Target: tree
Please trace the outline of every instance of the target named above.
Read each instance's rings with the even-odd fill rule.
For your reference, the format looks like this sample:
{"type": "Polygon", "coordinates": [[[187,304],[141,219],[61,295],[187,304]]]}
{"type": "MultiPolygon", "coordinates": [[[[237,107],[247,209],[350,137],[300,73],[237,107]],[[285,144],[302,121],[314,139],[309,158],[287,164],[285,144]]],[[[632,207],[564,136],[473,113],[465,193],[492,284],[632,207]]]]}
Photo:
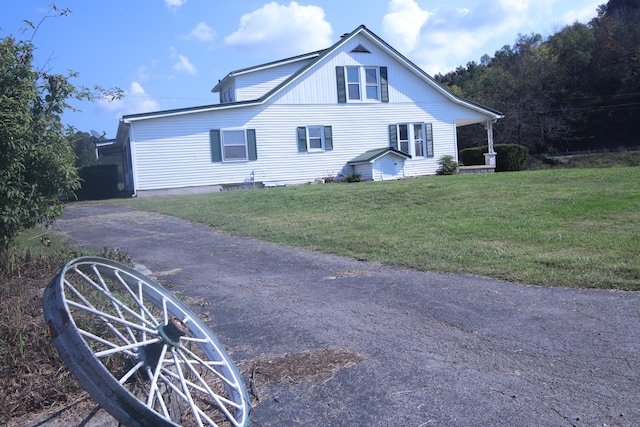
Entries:
{"type": "Polygon", "coordinates": [[[96,164],[96,153],[95,138],[85,132],[77,131],[70,136],[69,141],[73,146],[76,158],[75,165],[79,168],[96,164]]]}
{"type": "MultiPolygon", "coordinates": [[[[78,74],[59,75],[38,69],[33,66],[34,54],[33,36],[28,42],[8,36],[0,40],[0,256],[4,256],[17,235],[23,230],[51,220],[62,213],[64,197],[70,197],[79,186],[73,147],[67,138],[72,130],[61,123],[61,114],[70,108],[69,99],[91,100],[104,95],[116,98],[122,96],[119,88],[106,91],[99,87],[91,89],[75,86],[69,81],[78,74]]],[[[54,3],[49,12],[37,26],[25,21],[35,32],[46,17],[68,15],[68,10],[59,11],[54,3]]]]}
{"type": "Polygon", "coordinates": [[[592,110],[597,119],[591,121],[599,126],[593,132],[617,144],[637,144],[637,131],[635,125],[640,118],[640,0],[610,0],[607,4],[600,6],[597,17],[591,21],[595,40],[593,52],[589,66],[588,82],[593,94],[592,110]]]}

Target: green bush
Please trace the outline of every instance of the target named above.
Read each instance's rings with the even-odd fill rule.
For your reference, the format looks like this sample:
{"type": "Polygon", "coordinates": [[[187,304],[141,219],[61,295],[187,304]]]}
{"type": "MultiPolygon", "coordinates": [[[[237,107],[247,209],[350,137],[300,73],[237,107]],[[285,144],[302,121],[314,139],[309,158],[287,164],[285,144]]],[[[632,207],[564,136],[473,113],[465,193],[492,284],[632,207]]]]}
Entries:
{"type": "Polygon", "coordinates": [[[82,181],[80,189],[76,191],[77,200],[97,200],[113,198],[117,197],[118,193],[118,180],[117,165],[96,165],[94,166],[89,166],[79,169],[78,173],[82,181]]]}
{"type": "Polygon", "coordinates": [[[359,182],[363,179],[362,178],[361,174],[355,173],[351,174],[349,174],[344,176],[344,181],[349,183],[354,182],[359,182]]]}
{"type": "Polygon", "coordinates": [[[441,167],[435,172],[439,175],[455,175],[458,171],[458,163],[455,161],[453,156],[449,155],[445,155],[440,158],[438,162],[441,167]]]}
{"type": "Polygon", "coordinates": [[[475,147],[464,149],[460,151],[460,162],[464,165],[468,166],[477,165],[484,165],[485,163],[484,153],[488,153],[488,145],[483,147],[475,147]]]}
{"type": "MultiPolygon", "coordinates": [[[[498,144],[493,147],[496,153],[496,172],[525,170],[529,153],[528,148],[524,146],[515,144],[498,144]]],[[[488,153],[488,146],[481,147],[475,147],[464,149],[460,151],[460,161],[465,165],[485,165],[484,153],[488,153]]]]}
{"type": "Polygon", "coordinates": [[[526,170],[527,161],[529,154],[529,149],[525,146],[514,144],[499,144],[494,146],[495,152],[497,153],[496,160],[496,172],[511,171],[519,171],[526,170]]]}

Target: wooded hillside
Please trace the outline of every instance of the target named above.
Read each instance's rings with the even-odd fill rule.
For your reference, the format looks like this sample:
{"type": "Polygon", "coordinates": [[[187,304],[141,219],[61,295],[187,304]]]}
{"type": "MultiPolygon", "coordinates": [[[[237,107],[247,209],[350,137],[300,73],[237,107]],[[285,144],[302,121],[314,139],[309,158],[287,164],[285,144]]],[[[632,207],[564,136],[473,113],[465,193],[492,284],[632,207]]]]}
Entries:
{"type": "MultiPolygon", "coordinates": [[[[605,5],[599,6],[597,17],[587,24],[576,23],[566,27],[545,39],[539,34],[520,35],[513,46],[506,45],[492,56],[484,55],[478,64],[474,61],[449,73],[436,75],[435,79],[459,95],[502,112],[506,117],[494,124],[495,144],[519,144],[527,146],[532,154],[554,152],[639,147],[640,143],[636,127],[640,122],[640,0],[611,0],[605,5]]],[[[459,149],[486,144],[486,131],[478,125],[459,129],[459,149]]]]}

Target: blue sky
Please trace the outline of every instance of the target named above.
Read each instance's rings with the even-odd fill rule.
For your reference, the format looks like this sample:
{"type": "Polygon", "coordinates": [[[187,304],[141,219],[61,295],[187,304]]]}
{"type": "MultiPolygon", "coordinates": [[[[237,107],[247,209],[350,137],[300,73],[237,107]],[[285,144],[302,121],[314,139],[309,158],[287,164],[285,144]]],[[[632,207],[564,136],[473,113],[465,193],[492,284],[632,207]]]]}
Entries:
{"type": "MultiPolygon", "coordinates": [[[[80,73],[72,82],[77,85],[119,87],[128,94],[121,100],[110,103],[99,100],[74,104],[83,112],[65,113],[64,122],[82,131],[106,132],[106,138],[115,138],[119,117],[128,114],[218,103],[218,95],[211,93],[212,87],[230,71],[329,47],[343,34],[353,31],[362,23],[431,75],[448,72],[471,61],[478,62],[483,54],[492,55],[504,45],[512,45],[519,34],[539,33],[547,36],[576,21],[587,22],[596,15],[597,6],[607,0],[404,0],[336,0],[286,1],[245,0],[225,1],[203,0],[113,0],[107,1],[57,0],[58,9],[71,9],[69,16],[46,20],[35,34],[36,65],[51,72],[64,73],[70,70],[80,73]]],[[[3,1],[0,16],[0,37],[11,35],[28,40],[34,34],[31,30],[21,34],[25,19],[37,24],[49,9],[50,0],[3,1]]]]}

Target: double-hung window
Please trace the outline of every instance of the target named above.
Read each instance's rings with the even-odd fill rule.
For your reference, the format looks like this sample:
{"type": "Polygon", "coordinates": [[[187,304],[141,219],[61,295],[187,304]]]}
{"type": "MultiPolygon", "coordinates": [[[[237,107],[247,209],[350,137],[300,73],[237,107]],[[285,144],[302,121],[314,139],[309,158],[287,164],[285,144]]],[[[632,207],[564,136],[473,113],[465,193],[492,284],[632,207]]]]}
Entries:
{"type": "Polygon", "coordinates": [[[379,92],[379,71],[378,67],[345,66],[347,89],[347,93],[348,101],[377,101],[380,99],[379,92]]]}
{"type": "Polygon", "coordinates": [[[331,151],[333,147],[332,129],[331,126],[302,126],[297,128],[297,134],[298,152],[310,152],[331,151]]]}
{"type": "Polygon", "coordinates": [[[395,149],[403,152],[415,157],[434,157],[432,123],[402,123],[389,125],[389,132],[390,146],[395,149]]]}
{"type": "Polygon", "coordinates": [[[387,67],[367,66],[337,66],[336,71],[338,103],[363,102],[374,102],[379,101],[384,103],[389,102],[389,96],[387,78],[387,67]]]}
{"type": "Polygon", "coordinates": [[[348,100],[351,101],[361,100],[360,77],[360,67],[346,67],[346,77],[348,92],[348,100]]]}
{"type": "Polygon", "coordinates": [[[365,94],[367,100],[379,100],[379,75],[377,67],[364,67],[365,84],[366,86],[365,94]]]}
{"type": "Polygon", "coordinates": [[[215,129],[210,131],[210,139],[212,158],[212,162],[232,162],[257,160],[256,134],[255,129],[235,129],[215,129]]]}
{"type": "Polygon", "coordinates": [[[413,134],[414,148],[414,152],[416,157],[424,157],[425,152],[424,147],[424,136],[423,138],[424,129],[423,124],[414,124],[413,126],[414,130],[413,134]]]}

